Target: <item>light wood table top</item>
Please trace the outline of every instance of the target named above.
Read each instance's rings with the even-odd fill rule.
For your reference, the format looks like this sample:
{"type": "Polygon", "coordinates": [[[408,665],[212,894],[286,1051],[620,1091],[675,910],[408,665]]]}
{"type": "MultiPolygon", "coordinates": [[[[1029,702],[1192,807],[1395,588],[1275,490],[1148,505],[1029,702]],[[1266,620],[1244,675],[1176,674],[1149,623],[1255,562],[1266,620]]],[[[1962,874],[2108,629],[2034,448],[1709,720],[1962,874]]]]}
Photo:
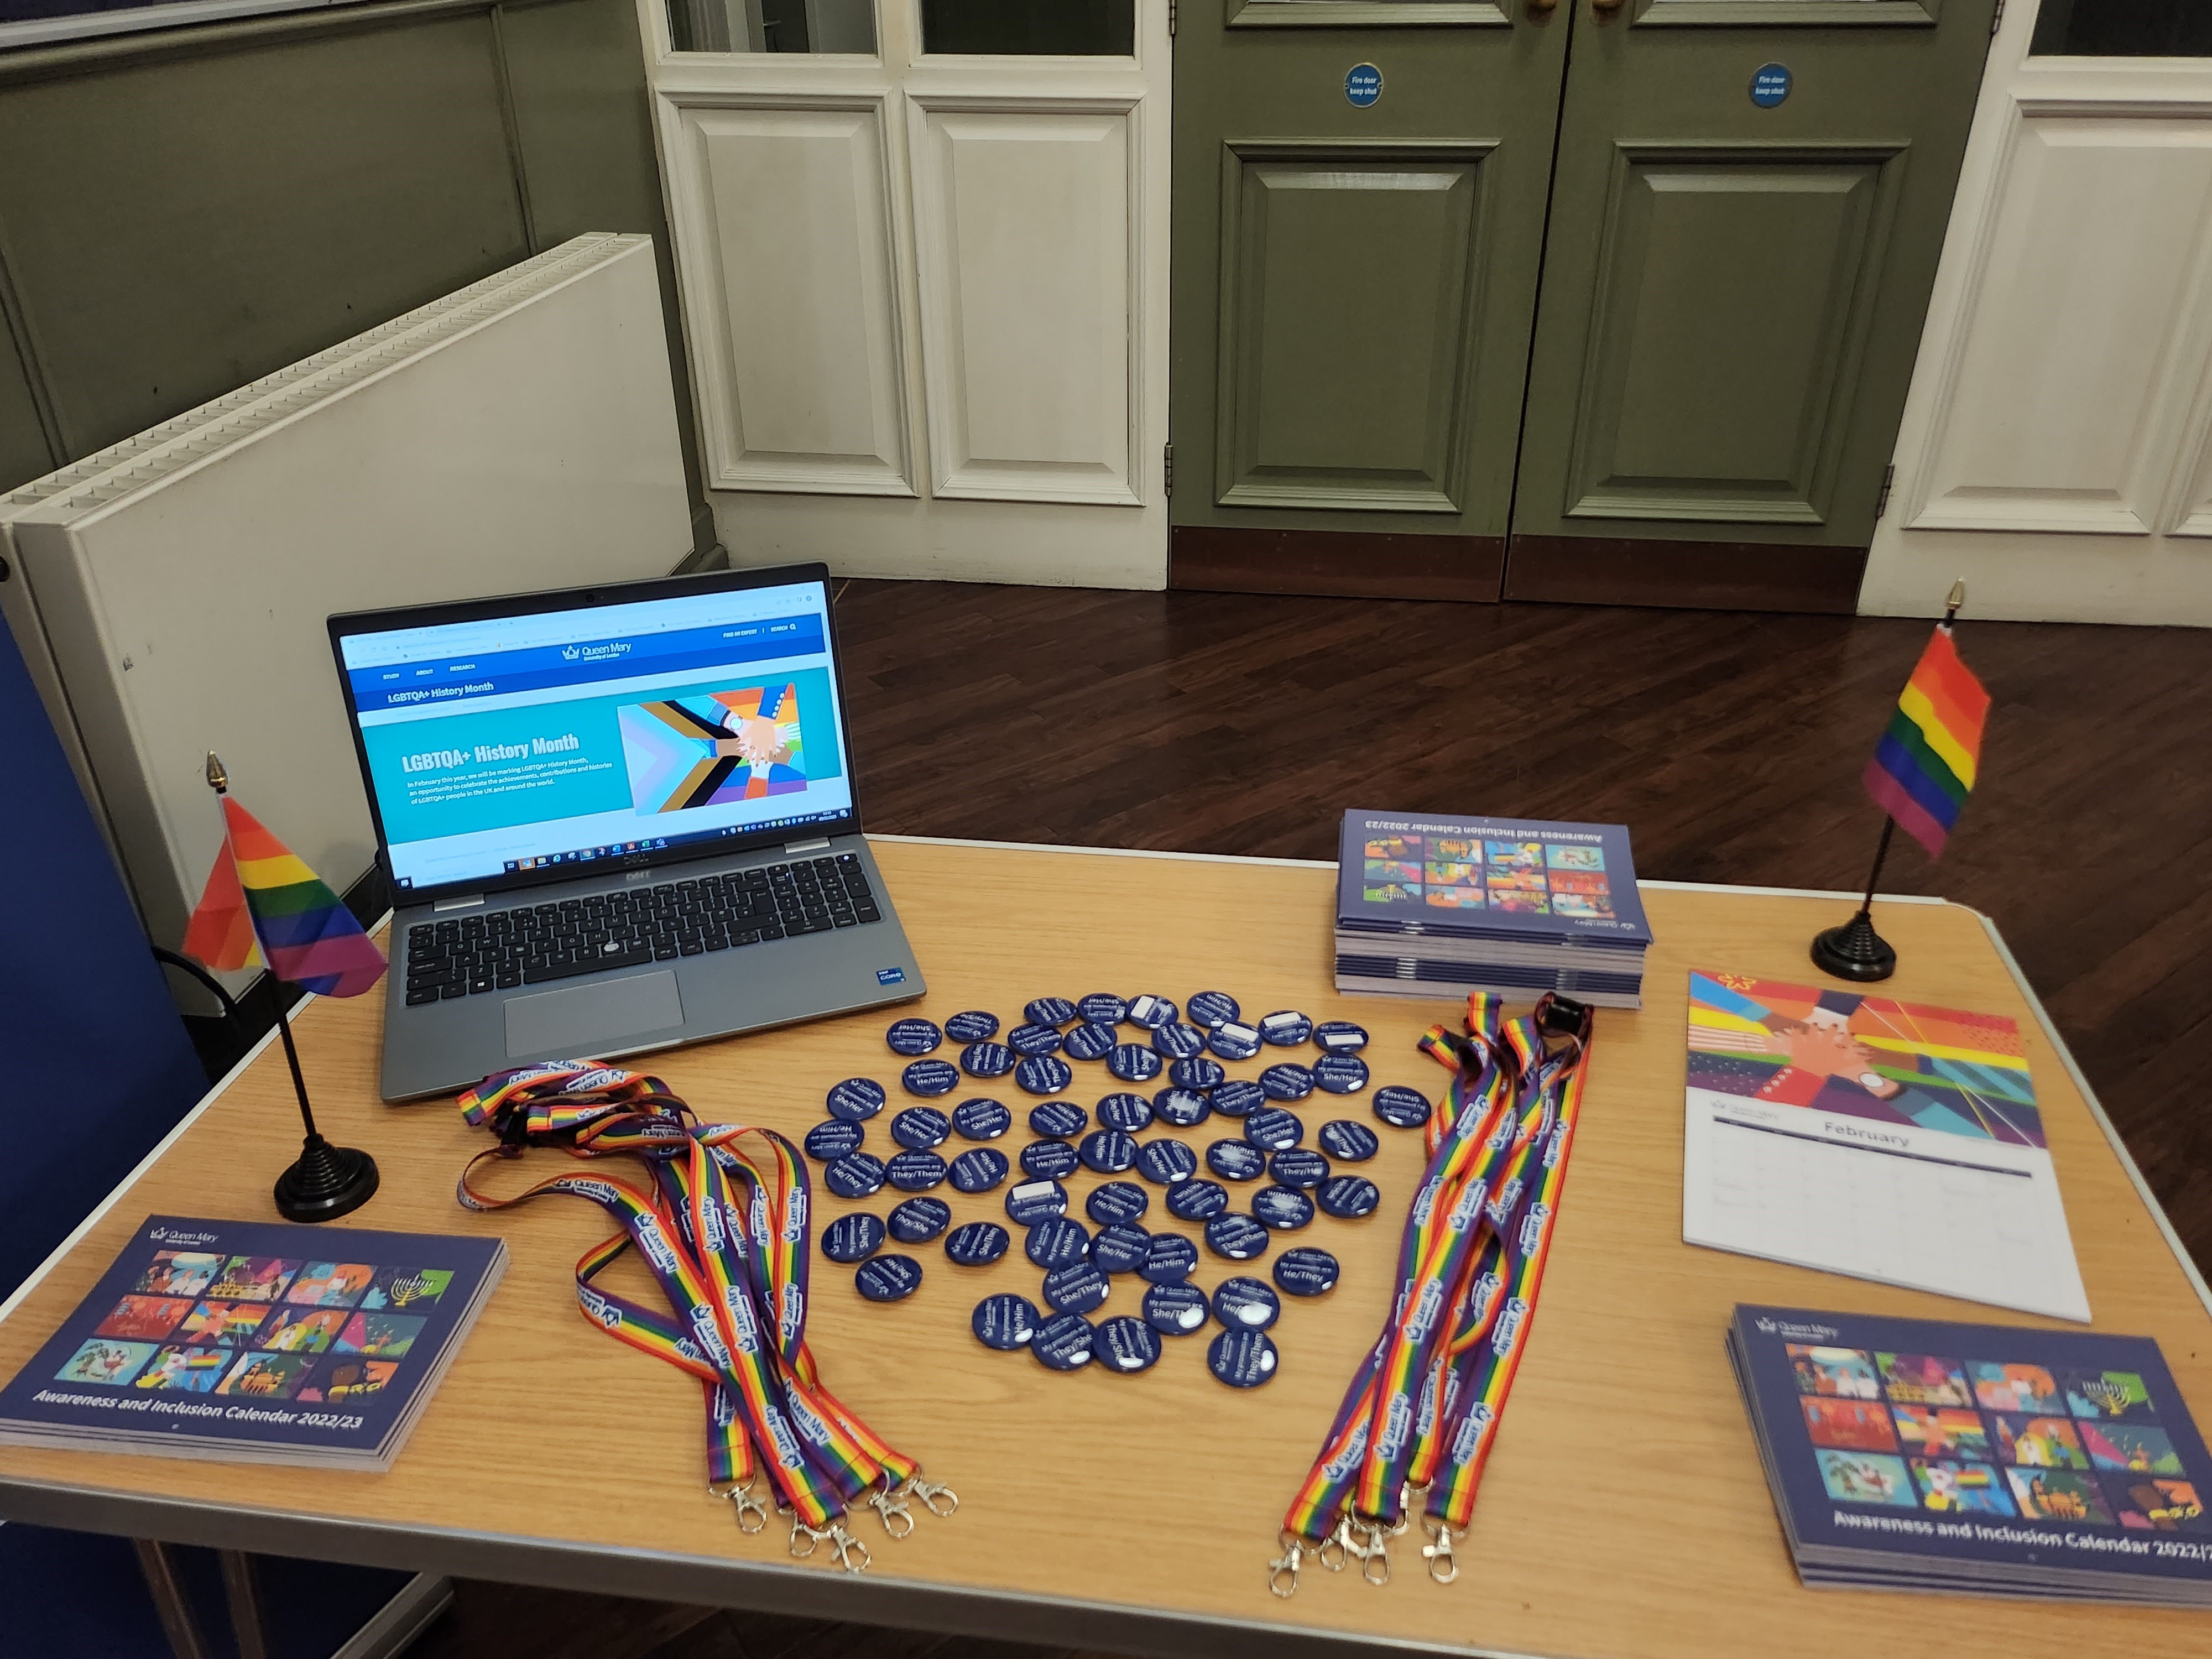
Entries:
{"type": "MultiPolygon", "coordinates": [[[[1382,1128],[1382,1212],[1362,1223],[1320,1218],[1300,1238],[1342,1259],[1340,1288],[1316,1303],[1285,1299],[1278,1377],[1246,1394],[1210,1378],[1200,1339],[1176,1340],[1147,1374],[1051,1373],[1024,1354],[987,1352],[969,1333],[970,1309],[992,1291],[1036,1291],[1018,1249],[991,1269],[963,1271],[921,1245],[927,1282],[902,1304],[864,1304],[844,1268],[820,1262],[811,1340],[828,1382],[852,1407],[961,1494],[960,1512],[892,1544],[862,1515],[876,1565],[860,1577],[788,1558],[781,1528],[747,1539],[704,1490],[696,1384],[586,1328],[573,1301],[572,1263],[608,1226],[597,1206],[571,1200],[481,1217],[456,1206],[454,1177],[484,1141],[447,1104],[386,1107],[377,1101],[378,996],[313,1005],[296,1029],[325,1131],[379,1158],[384,1188],[354,1220],[365,1228],[503,1234],[511,1267],[393,1470],[380,1476],[0,1447],[0,1516],[173,1540],[1102,1648],[1193,1653],[1316,1651],[1342,1638],[1506,1653],[1696,1658],[1798,1651],[1846,1630],[1860,1651],[1914,1651],[1943,1632],[1972,1649],[2135,1658],[2144,1651],[2212,1651],[2212,1614],[1802,1589],[1795,1579],[1722,1347],[1733,1304],[1749,1301],[1954,1320],[2016,1321],[2000,1310],[1686,1246],[1680,1238],[1686,971],[1695,966],[1806,981],[1810,933],[1848,913],[1834,898],[1648,886],[1656,934],[1641,1013],[1600,1011],[1585,1105],[1538,1318],[1453,1587],[1429,1583],[1408,1532],[1385,1589],[1309,1567],[1294,1600],[1266,1589],[1279,1522],[1384,1310],[1396,1232],[1419,1172],[1419,1136],[1382,1128]]],[[[1290,1006],[1366,1025],[1374,1079],[1437,1094],[1444,1075],[1412,1045],[1449,1003],[1338,995],[1330,986],[1331,866],[879,840],[876,850],[931,984],[921,1016],[988,1007],[1012,1023],[1031,996],[1227,989],[1252,1013],[1290,1006]]],[[[1901,902],[1877,908],[1902,965],[1885,991],[2020,1021],[2098,1330],[2155,1336],[2199,1422],[2212,1422],[2212,1321],[2200,1290],[1981,919],[1960,907],[1901,902]]],[[[52,1333],[148,1213],[270,1219],[269,1186],[299,1133],[281,1054],[268,1049],[228,1083],[0,1323],[0,1375],[10,1375],[52,1333]]],[[[841,1078],[897,1079],[878,1012],[660,1054],[645,1063],[704,1112],[802,1134],[841,1078]]],[[[1312,1127],[1338,1114],[1370,1121],[1364,1097],[1315,1097],[1297,1109],[1312,1127]]],[[[1001,1195],[943,1193],[959,1220],[1000,1216],[1001,1195]]],[[[1133,1280],[1121,1279],[1100,1317],[1134,1310],[1133,1280]]],[[[1210,1288],[1230,1270],[1205,1252],[1195,1280],[1210,1288]]],[[[856,1207],[823,1194],[818,1220],[856,1207]]]]}

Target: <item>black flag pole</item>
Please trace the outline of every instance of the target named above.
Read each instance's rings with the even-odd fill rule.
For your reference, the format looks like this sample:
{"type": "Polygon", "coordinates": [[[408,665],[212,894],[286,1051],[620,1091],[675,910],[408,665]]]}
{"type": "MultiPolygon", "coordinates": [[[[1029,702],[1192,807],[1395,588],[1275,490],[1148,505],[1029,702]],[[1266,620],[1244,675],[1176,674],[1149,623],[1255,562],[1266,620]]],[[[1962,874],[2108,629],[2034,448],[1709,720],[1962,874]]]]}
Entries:
{"type": "MultiPolygon", "coordinates": [[[[302,1154],[278,1176],[272,1191],[278,1212],[286,1220],[317,1223],[337,1218],[358,1209],[377,1193],[381,1176],[372,1157],[365,1151],[333,1146],[318,1131],[289,1018],[288,1002],[295,990],[276,975],[273,961],[268,964],[277,1027],[301,1116],[304,1135],[302,1154]]],[[[210,750],[206,760],[206,780],[219,798],[227,793],[228,775],[218,757],[210,750]]]]}
{"type": "Polygon", "coordinates": [[[1824,971],[1837,977],[1856,981],[1875,981],[1888,978],[1896,969],[1895,950],[1876,933],[1871,920],[1871,902],[1895,828],[1894,819],[1886,817],[1862,905],[1848,923],[1822,931],[1815,937],[1811,948],[1812,961],[1824,971]]]}
{"type": "MultiPolygon", "coordinates": [[[[1862,904],[1847,923],[1821,931],[1813,940],[1809,955],[1817,967],[1836,977],[1863,983],[1886,980],[1895,971],[1896,951],[1877,933],[1871,919],[1871,904],[1896,827],[1894,817],[1886,816],[1862,904]]],[[[1948,597],[1942,627],[1951,629],[1966,597],[1966,585],[1962,578],[1954,581],[1948,597]]]]}

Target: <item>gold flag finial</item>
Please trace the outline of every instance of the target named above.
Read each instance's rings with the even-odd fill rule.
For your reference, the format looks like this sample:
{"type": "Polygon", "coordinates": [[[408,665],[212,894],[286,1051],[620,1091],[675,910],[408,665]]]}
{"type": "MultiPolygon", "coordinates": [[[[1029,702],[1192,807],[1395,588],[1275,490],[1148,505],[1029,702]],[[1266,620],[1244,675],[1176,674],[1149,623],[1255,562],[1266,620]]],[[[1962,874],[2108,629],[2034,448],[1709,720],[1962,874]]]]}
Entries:
{"type": "Polygon", "coordinates": [[[1955,580],[1947,598],[1945,620],[1947,623],[1954,620],[1965,602],[1966,592],[1966,584],[1962,577],[1955,580]]]}
{"type": "Polygon", "coordinates": [[[219,795],[226,791],[228,781],[227,772],[218,756],[212,750],[207,752],[205,771],[206,781],[219,795]]]}

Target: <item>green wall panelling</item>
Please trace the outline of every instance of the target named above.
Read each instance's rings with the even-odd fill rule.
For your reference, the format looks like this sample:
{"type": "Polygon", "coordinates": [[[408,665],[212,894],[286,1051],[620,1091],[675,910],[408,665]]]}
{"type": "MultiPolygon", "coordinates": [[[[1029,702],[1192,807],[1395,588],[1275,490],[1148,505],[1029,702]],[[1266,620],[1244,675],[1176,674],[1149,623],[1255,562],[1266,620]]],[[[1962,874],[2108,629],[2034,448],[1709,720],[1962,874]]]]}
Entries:
{"type": "MultiPolygon", "coordinates": [[[[533,230],[540,250],[589,230],[650,234],[655,240],[687,480],[696,504],[703,498],[669,233],[665,222],[635,9],[625,0],[552,0],[547,3],[507,4],[497,9],[533,230]]],[[[712,543],[710,518],[703,532],[712,543]]]]}
{"type": "Polygon", "coordinates": [[[0,269],[38,344],[33,364],[0,332],[0,488],[52,466],[30,391],[41,374],[64,459],[97,448],[587,229],[650,233],[659,246],[665,313],[687,471],[698,499],[690,401],[635,10],[628,0],[553,0],[498,7],[480,0],[395,0],[0,54],[0,269]]]}
{"type": "Polygon", "coordinates": [[[33,161],[0,173],[0,223],[7,228],[16,292],[34,324],[64,439],[77,453],[114,441],[528,255],[501,116],[489,20],[465,15],[329,38],[279,41],[230,52],[143,61],[103,72],[0,88],[0,150],[33,161]]]}
{"type": "Polygon", "coordinates": [[[0,490],[60,465],[62,459],[40,416],[38,396],[21,335],[22,323],[8,283],[4,253],[0,252],[0,490]]]}

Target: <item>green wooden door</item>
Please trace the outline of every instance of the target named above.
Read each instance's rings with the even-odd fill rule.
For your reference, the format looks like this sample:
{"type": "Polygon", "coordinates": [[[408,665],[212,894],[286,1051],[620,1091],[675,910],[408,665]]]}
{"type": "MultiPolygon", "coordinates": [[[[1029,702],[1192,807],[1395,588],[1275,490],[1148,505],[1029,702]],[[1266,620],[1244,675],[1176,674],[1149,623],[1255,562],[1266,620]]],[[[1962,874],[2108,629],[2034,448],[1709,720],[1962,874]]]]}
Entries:
{"type": "Polygon", "coordinates": [[[1565,11],[1504,0],[1182,0],[1174,46],[1170,581],[1179,586],[1497,598],[1506,532],[1568,29],[1565,11]],[[1380,73],[1379,95],[1356,103],[1346,76],[1364,65],[1380,73]]]}
{"type": "Polygon", "coordinates": [[[1631,0],[1612,9],[1576,7],[1504,593],[1509,597],[1853,610],[1945,230],[1990,33],[1994,0],[1631,0]],[[1787,71],[1787,95],[1765,107],[1753,96],[1755,76],[1773,66],[1787,71]]]}

